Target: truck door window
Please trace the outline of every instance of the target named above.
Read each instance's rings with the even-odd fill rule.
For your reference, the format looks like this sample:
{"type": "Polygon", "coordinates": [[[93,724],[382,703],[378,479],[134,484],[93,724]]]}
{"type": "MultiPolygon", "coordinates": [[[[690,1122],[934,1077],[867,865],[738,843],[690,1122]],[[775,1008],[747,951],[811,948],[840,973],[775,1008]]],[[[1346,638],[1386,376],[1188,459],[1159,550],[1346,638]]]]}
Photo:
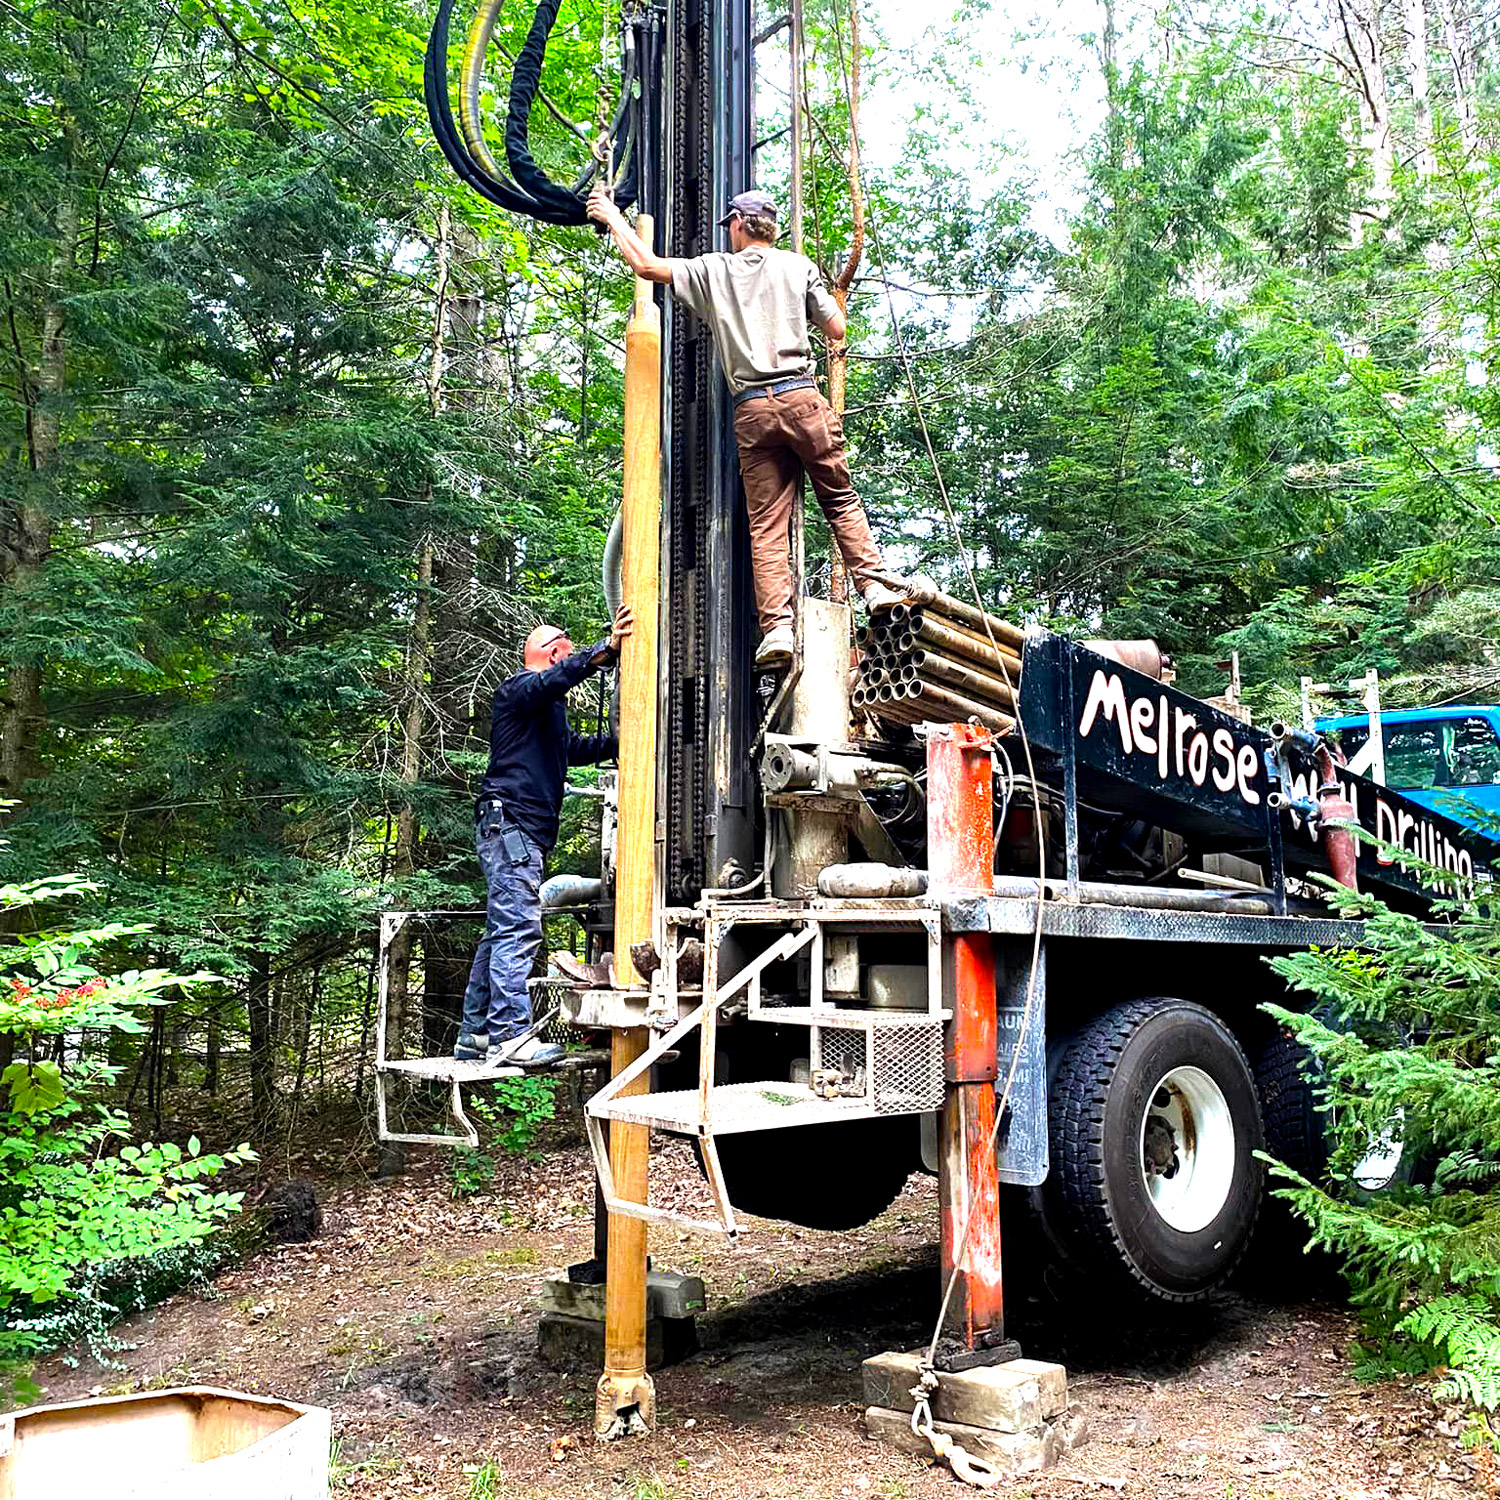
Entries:
{"type": "Polygon", "coordinates": [[[1410,723],[1384,726],[1384,751],[1387,785],[1399,789],[1425,790],[1443,784],[1441,729],[1445,726],[1438,722],[1410,723]]]}
{"type": "Polygon", "coordinates": [[[1464,718],[1442,722],[1442,729],[1448,773],[1443,784],[1454,786],[1475,786],[1500,784],[1500,743],[1492,725],[1483,718],[1464,718]]]}
{"type": "Polygon", "coordinates": [[[1365,744],[1368,738],[1368,729],[1362,725],[1341,728],[1334,732],[1346,760],[1352,759],[1365,744]]]}

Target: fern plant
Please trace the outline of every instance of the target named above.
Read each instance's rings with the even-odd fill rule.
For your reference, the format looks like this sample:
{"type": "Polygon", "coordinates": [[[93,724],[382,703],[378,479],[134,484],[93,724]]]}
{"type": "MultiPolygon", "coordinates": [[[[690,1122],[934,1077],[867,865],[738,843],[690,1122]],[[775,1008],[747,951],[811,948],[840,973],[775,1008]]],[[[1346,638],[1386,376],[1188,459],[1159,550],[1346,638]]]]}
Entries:
{"type": "Polygon", "coordinates": [[[1311,1227],[1311,1242],[1341,1257],[1367,1330],[1365,1370],[1440,1370],[1436,1394],[1488,1412],[1500,1408],[1500,890],[1488,883],[1461,897],[1445,896],[1433,911],[1439,922],[1392,911],[1373,899],[1340,891],[1330,898],[1343,913],[1367,918],[1359,947],[1319,948],[1273,960],[1273,966],[1308,1002],[1306,1012],[1266,1007],[1307,1049],[1331,1138],[1328,1171],[1316,1181],[1279,1165],[1274,1170],[1288,1185],[1279,1190],[1311,1227]],[[1376,1142],[1394,1135],[1403,1150],[1403,1169],[1392,1186],[1372,1196],[1359,1182],[1358,1164],[1376,1142]]]}

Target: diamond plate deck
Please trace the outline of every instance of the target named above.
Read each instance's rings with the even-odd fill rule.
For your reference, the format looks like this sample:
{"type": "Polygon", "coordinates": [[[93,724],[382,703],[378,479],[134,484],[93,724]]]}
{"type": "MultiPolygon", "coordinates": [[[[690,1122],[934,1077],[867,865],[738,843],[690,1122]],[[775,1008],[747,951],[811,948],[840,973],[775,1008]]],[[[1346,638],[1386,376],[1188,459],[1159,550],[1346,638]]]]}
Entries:
{"type": "Polygon", "coordinates": [[[816,1009],[806,1006],[762,1006],[748,1015],[748,1020],[773,1024],[864,1029],[868,1028],[883,1029],[907,1027],[917,1024],[946,1021],[952,1013],[946,1010],[931,1014],[926,1010],[821,1007],[816,1009]]]}
{"type": "MultiPolygon", "coordinates": [[[[1210,944],[1239,944],[1269,948],[1295,948],[1313,944],[1357,943],[1363,939],[1364,923],[1311,916],[1262,916],[1207,912],[1162,910],[1073,902],[1049,897],[1043,912],[1043,931],[1046,936],[1210,944]]],[[[998,896],[952,897],[941,901],[945,928],[951,932],[988,932],[1027,935],[1034,930],[1037,915],[1035,899],[998,896]]]]}

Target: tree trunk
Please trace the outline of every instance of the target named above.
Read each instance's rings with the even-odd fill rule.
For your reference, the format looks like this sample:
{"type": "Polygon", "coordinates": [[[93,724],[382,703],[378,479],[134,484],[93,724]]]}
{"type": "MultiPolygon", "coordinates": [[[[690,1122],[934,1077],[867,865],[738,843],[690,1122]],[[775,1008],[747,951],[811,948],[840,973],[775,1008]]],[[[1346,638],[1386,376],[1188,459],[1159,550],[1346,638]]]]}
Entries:
{"type": "Polygon", "coordinates": [[[251,975],[246,998],[249,1033],[249,1067],[253,1115],[257,1126],[263,1127],[272,1117],[275,1099],[275,1062],[273,1028],[273,998],[271,954],[265,950],[257,950],[249,956],[251,975]]]}
{"type": "Polygon", "coordinates": [[[1461,139],[1467,155],[1477,151],[1479,134],[1475,108],[1476,58],[1469,15],[1464,0],[1436,0],[1452,74],[1455,104],[1461,139]]]}
{"type": "Polygon", "coordinates": [[[791,247],[796,254],[805,254],[803,213],[804,207],[804,115],[805,101],[804,22],[802,0],[790,0],[789,56],[790,74],[790,148],[791,158],[790,203],[791,247]]]}
{"type": "Polygon", "coordinates": [[[378,942],[372,942],[361,1009],[361,1025],[356,1060],[356,1070],[354,1092],[357,1101],[363,1102],[365,1090],[366,1065],[374,1014],[379,962],[378,942]]]}
{"type": "MultiPolygon", "coordinates": [[[[19,497],[10,508],[9,540],[0,570],[6,589],[22,593],[35,583],[51,547],[51,519],[45,498],[59,455],[62,398],[66,387],[66,299],[75,267],[80,214],[77,182],[78,138],[70,119],[64,125],[64,161],[59,198],[53,221],[54,249],[46,274],[39,355],[34,372],[19,371],[27,415],[27,461],[30,472],[18,487],[19,497]]],[[[43,663],[32,659],[9,662],[4,693],[0,700],[0,798],[24,800],[24,784],[35,771],[35,746],[42,715],[43,663]]]]}
{"type": "Polygon", "coordinates": [[[1394,161],[1389,94],[1385,72],[1382,26],[1385,0],[1333,0],[1333,21],[1346,78],[1358,101],[1361,129],[1361,143],[1370,161],[1372,183],[1368,210],[1351,215],[1351,236],[1358,244],[1372,220],[1384,223],[1391,202],[1394,161]]]}
{"type": "Polygon", "coordinates": [[[456,1040],[462,1015],[462,1002],[473,954],[471,948],[457,949],[450,934],[433,934],[424,946],[423,1032],[425,1051],[431,1055],[448,1054],[456,1040]]]}
{"type": "MultiPolygon", "coordinates": [[[[422,778],[423,742],[428,727],[427,696],[432,666],[432,602],[436,549],[431,530],[423,532],[417,547],[415,596],[403,677],[405,711],[403,716],[399,780],[413,788],[422,778]]],[[[426,387],[430,414],[441,410],[445,365],[445,337],[451,270],[452,228],[448,206],[439,210],[433,316],[426,387]]],[[[387,1003],[383,1051],[388,1058],[403,1057],[411,994],[412,926],[408,921],[394,937],[387,952],[387,1003]]],[[[408,799],[397,811],[390,875],[398,883],[416,870],[421,831],[415,805],[408,799]]],[[[386,1142],[378,1172],[385,1178],[404,1172],[406,1153],[402,1143],[386,1142]]]]}
{"type": "Polygon", "coordinates": [[[1406,0],[1407,67],[1412,93],[1417,170],[1424,183],[1435,174],[1436,166],[1430,98],[1429,53],[1425,0],[1406,0]]]}
{"type": "Polygon", "coordinates": [[[1105,89],[1106,111],[1106,141],[1109,166],[1117,172],[1123,162],[1123,143],[1119,102],[1118,36],[1114,0],[1102,0],[1104,20],[1101,36],[1100,53],[1105,89]]]}
{"type": "Polygon", "coordinates": [[[204,1088],[210,1099],[217,1096],[220,1084],[222,1037],[221,1002],[217,999],[209,1003],[205,1018],[206,1029],[204,1088]]]}
{"type": "MultiPolygon", "coordinates": [[[[848,64],[848,98],[850,145],[847,176],[851,204],[852,228],[850,249],[832,287],[832,293],[841,312],[847,316],[849,293],[862,260],[865,234],[865,205],[860,172],[859,115],[860,95],[860,41],[858,0],[850,0],[850,54],[848,64]]],[[[840,417],[846,408],[847,388],[848,347],[846,339],[829,348],[829,403],[840,417]]],[[[831,548],[830,598],[838,603],[846,602],[848,589],[847,572],[837,545],[831,548]]]]}
{"type": "Polygon", "coordinates": [[[314,969],[300,1009],[296,1075],[294,1085],[289,1128],[294,1128],[299,1118],[307,1075],[313,1019],[319,1005],[321,986],[322,964],[317,964],[314,969]]]}
{"type": "MultiPolygon", "coordinates": [[[[422,761],[422,737],[426,721],[425,690],[431,659],[430,601],[433,572],[433,545],[430,533],[422,538],[418,557],[417,588],[405,673],[407,708],[403,724],[400,781],[413,786],[420,780],[422,761]]],[[[412,924],[408,921],[394,937],[388,949],[388,981],[384,1052],[388,1058],[402,1058],[409,1009],[413,935],[412,924]]],[[[408,801],[398,810],[391,873],[398,882],[414,872],[420,829],[415,807],[408,801]]],[[[381,1178],[397,1175],[404,1171],[406,1155],[403,1143],[385,1142],[379,1169],[381,1178]]]]}
{"type": "MultiPolygon", "coordinates": [[[[478,608],[478,551],[472,531],[446,532],[435,546],[432,585],[432,695],[439,748],[437,777],[454,791],[468,792],[463,775],[453,770],[450,751],[465,748],[472,734],[472,685],[476,675],[473,622],[478,608]]],[[[469,270],[480,254],[477,239],[465,226],[457,226],[453,237],[454,291],[449,299],[446,331],[451,375],[444,397],[447,404],[472,410],[481,404],[488,376],[483,353],[483,299],[474,288],[469,270]]],[[[457,1035],[469,957],[454,955],[446,942],[436,939],[424,946],[424,984],[423,1025],[424,1047],[433,1052],[448,1051],[457,1035]]],[[[433,846],[429,862],[442,862],[459,852],[433,846]]]]}

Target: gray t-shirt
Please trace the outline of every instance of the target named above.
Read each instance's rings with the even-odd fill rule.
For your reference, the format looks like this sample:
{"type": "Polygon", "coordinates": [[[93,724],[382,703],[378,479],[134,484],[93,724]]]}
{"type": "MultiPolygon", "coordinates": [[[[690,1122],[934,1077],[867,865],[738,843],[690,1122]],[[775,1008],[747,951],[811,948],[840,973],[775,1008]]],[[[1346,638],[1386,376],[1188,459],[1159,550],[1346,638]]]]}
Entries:
{"type": "Polygon", "coordinates": [[[751,386],[812,374],[814,366],[808,329],[810,319],[824,324],[839,311],[815,264],[804,256],[769,246],[753,245],[737,253],[716,252],[690,259],[673,259],[671,288],[676,299],[710,326],[731,391],[737,393],[751,386]]]}

